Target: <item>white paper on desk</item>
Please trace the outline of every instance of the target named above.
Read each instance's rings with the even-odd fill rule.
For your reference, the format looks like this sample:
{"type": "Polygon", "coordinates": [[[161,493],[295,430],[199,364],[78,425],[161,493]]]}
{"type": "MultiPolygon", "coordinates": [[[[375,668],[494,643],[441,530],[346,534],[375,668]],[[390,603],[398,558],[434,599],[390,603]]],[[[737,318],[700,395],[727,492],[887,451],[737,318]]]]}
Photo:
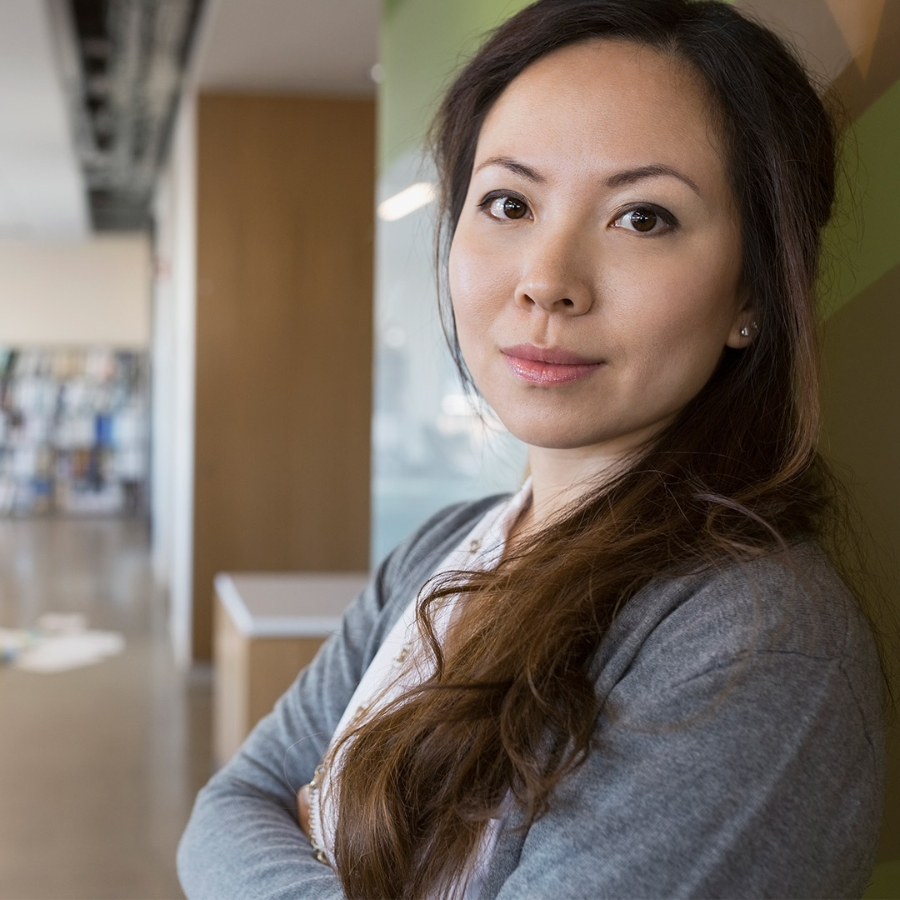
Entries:
{"type": "Polygon", "coordinates": [[[46,673],[58,672],[93,664],[120,653],[124,650],[125,642],[121,634],[115,632],[87,630],[68,634],[51,635],[40,638],[35,645],[22,650],[15,660],[14,667],[26,671],[46,673]]]}
{"type": "Polygon", "coordinates": [[[0,628],[0,654],[17,654],[27,647],[30,642],[33,642],[34,638],[26,630],[0,628]]]}
{"type": "Polygon", "coordinates": [[[79,613],[45,613],[37,619],[37,629],[40,633],[57,634],[68,634],[86,631],[88,623],[86,615],[79,613]]]}

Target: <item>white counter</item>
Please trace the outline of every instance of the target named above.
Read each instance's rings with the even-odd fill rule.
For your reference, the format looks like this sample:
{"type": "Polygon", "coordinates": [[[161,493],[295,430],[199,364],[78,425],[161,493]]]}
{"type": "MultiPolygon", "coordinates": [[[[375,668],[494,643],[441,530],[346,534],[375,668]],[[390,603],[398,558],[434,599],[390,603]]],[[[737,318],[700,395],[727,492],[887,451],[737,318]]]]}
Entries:
{"type": "Polygon", "coordinates": [[[221,573],[215,577],[215,590],[237,630],[246,637],[261,638],[323,637],[337,630],[344,610],[370,579],[369,573],[328,573],[221,573]]]}

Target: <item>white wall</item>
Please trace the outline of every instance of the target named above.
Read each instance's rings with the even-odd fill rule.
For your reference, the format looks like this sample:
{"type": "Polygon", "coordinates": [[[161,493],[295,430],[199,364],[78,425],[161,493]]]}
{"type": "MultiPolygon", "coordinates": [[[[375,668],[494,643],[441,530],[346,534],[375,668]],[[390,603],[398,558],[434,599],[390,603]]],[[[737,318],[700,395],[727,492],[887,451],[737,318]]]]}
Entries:
{"type": "Polygon", "coordinates": [[[173,173],[171,163],[158,182],[154,202],[156,272],[153,287],[153,310],[151,344],[151,385],[152,396],[151,419],[151,460],[150,501],[152,528],[152,564],[155,577],[162,586],[169,587],[171,572],[171,544],[173,489],[172,485],[175,390],[175,304],[172,262],[175,255],[173,218],[172,213],[175,206],[173,173]]]}
{"type": "Polygon", "coordinates": [[[153,558],[156,575],[170,590],[170,634],[176,659],[182,666],[191,663],[193,516],[196,239],[196,94],[189,90],[181,100],[168,167],[159,184],[156,200],[157,234],[157,276],[154,295],[153,364],[153,388],[154,392],[152,474],[153,558]]]}
{"type": "Polygon", "coordinates": [[[144,235],[125,235],[59,242],[1,240],[0,245],[0,344],[19,346],[78,345],[105,345],[124,348],[145,348],[149,346],[150,330],[151,254],[149,239],[144,235]]]}
{"type": "Polygon", "coordinates": [[[183,84],[168,161],[158,182],[154,200],[156,272],[152,339],[153,395],[151,482],[152,556],[155,576],[168,589],[170,637],[176,662],[186,668],[192,664],[194,453],[196,339],[196,299],[197,67],[207,48],[212,23],[220,10],[221,0],[205,0],[191,66],[183,84]]]}

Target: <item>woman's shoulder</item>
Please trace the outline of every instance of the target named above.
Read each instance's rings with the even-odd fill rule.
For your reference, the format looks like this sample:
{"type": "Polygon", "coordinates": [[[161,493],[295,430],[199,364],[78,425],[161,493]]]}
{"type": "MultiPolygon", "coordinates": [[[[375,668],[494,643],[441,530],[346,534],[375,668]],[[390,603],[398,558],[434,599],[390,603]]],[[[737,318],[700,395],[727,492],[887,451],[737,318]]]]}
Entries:
{"type": "Polygon", "coordinates": [[[778,553],[740,561],[729,561],[686,575],[654,580],[624,608],[619,624],[634,624],[641,619],[644,627],[678,640],[698,631],[715,637],[715,644],[723,654],[756,651],[798,653],[814,657],[841,658],[858,652],[870,633],[856,596],[850,591],[818,542],[806,540],[778,553]]]}
{"type": "Polygon", "coordinates": [[[819,544],[808,540],[780,553],[739,562],[731,562],[688,575],[654,581],[626,604],[600,649],[597,669],[604,694],[624,677],[674,685],[721,669],[752,674],[754,659],[790,679],[794,673],[814,667],[835,672],[873,729],[880,717],[882,678],[878,653],[872,630],[856,596],[850,591],[819,544]]]}
{"type": "Polygon", "coordinates": [[[643,879],[669,879],[666,890],[647,883],[643,893],[658,896],[859,896],[870,872],[881,817],[884,777],[884,728],[880,705],[881,675],[870,632],[854,598],[818,545],[803,543],[782,554],[655,581],[627,602],[601,646],[597,687],[601,704],[592,752],[577,775],[559,789],[557,823],[570,809],[585,809],[578,828],[581,845],[603,846],[609,896],[638,891],[643,879]]]}
{"type": "Polygon", "coordinates": [[[871,643],[871,631],[862,612],[858,598],[851,592],[818,542],[810,540],[792,546],[779,553],[730,564],[687,580],[672,588],[683,596],[682,608],[685,618],[707,623],[707,627],[724,641],[724,646],[737,653],[743,650],[804,655],[813,658],[845,660],[869,651],[871,643]]]}

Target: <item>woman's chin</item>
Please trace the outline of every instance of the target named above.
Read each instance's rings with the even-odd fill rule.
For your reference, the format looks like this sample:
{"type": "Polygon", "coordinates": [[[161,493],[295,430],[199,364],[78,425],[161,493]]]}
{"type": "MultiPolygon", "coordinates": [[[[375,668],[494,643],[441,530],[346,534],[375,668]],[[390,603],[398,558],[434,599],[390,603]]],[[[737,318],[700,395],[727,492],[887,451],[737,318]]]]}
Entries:
{"type": "Polygon", "coordinates": [[[509,421],[500,414],[500,419],[511,434],[532,449],[569,454],[574,458],[596,457],[605,460],[628,457],[635,453],[640,453],[671,420],[673,416],[666,416],[649,423],[643,421],[620,425],[612,422],[606,427],[600,427],[597,422],[590,423],[590,427],[582,426],[580,422],[564,421],[554,417],[538,418],[510,417],[509,421]]]}
{"type": "Polygon", "coordinates": [[[613,435],[604,434],[595,428],[588,430],[550,421],[521,421],[507,422],[500,417],[509,432],[520,441],[532,448],[559,451],[582,451],[592,448],[603,446],[610,438],[615,439],[613,435]]]}

